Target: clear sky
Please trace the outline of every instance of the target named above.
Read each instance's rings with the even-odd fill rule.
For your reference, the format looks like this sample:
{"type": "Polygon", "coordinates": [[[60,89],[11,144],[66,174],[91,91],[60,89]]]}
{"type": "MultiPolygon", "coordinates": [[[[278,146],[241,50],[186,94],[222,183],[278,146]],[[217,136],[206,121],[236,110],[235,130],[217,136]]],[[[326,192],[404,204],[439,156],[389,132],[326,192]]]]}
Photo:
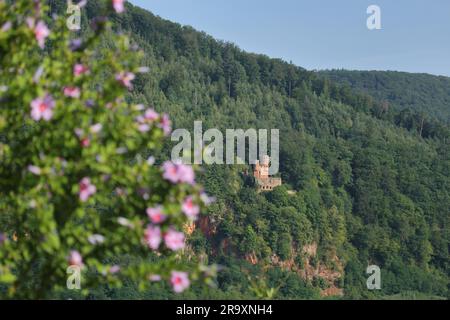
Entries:
{"type": "Polygon", "coordinates": [[[234,43],[244,50],[286,60],[308,69],[326,69],[339,68],[363,70],[392,70],[427,73],[450,76],[450,0],[132,0],[129,2],[144,8],[166,19],[204,31],[218,39],[229,41],[234,43]],[[366,21],[369,16],[366,12],[368,5],[377,4],[381,9],[381,30],[367,30],[366,21]]]}

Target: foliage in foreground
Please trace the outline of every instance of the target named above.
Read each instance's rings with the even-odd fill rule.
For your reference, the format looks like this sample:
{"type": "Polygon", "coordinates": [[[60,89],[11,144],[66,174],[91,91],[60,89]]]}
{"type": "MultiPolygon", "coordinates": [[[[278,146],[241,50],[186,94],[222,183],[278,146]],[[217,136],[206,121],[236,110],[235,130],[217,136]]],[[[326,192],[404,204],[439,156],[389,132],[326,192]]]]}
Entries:
{"type": "Polygon", "coordinates": [[[127,91],[132,88],[135,74],[147,71],[139,65],[142,54],[125,36],[114,36],[106,16],[115,11],[114,15],[124,12],[123,1],[101,1],[90,31],[81,38],[73,38],[65,24],[65,19],[47,15],[48,8],[44,1],[2,1],[0,5],[0,282],[0,296],[19,298],[47,298],[52,294],[66,288],[67,271],[81,270],[83,295],[102,284],[119,287],[124,280],[133,280],[141,290],[155,282],[168,281],[175,292],[183,292],[194,280],[209,279],[213,271],[195,262],[182,259],[185,242],[184,226],[196,219],[207,198],[196,183],[193,167],[167,161],[161,166],[155,164],[152,154],[158,150],[172,128],[168,117],[142,105],[130,105],[126,100],[127,91]],[[105,30],[109,33],[110,47],[106,49],[98,45],[105,30]],[[133,253],[133,259],[122,258],[133,253]]]}

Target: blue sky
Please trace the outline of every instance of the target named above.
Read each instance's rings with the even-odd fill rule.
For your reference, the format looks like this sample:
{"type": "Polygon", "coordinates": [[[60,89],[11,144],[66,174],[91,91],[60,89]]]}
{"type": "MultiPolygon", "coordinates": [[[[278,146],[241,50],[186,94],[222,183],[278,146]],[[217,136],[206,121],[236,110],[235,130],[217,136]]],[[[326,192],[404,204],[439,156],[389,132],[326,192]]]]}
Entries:
{"type": "Polygon", "coordinates": [[[271,57],[285,59],[308,69],[323,69],[340,68],[362,70],[392,70],[427,73],[450,76],[450,0],[251,0],[130,0],[131,3],[147,9],[163,18],[202,30],[218,39],[233,42],[246,51],[265,54],[271,57]],[[382,30],[368,30],[366,24],[368,16],[366,12],[368,5],[377,4],[381,9],[382,30]]]}

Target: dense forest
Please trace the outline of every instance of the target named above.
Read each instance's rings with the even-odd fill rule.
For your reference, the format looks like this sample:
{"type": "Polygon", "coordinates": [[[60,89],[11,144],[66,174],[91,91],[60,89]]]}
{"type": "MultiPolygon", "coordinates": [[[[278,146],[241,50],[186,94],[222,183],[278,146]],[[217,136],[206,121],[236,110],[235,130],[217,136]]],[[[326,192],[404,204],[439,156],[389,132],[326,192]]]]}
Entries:
{"type": "Polygon", "coordinates": [[[358,71],[336,70],[331,70],[327,71],[321,71],[320,74],[336,82],[348,85],[354,89],[359,91],[368,93],[377,99],[383,101],[387,101],[400,110],[406,109],[430,115],[447,123],[450,121],[450,93],[449,89],[450,83],[450,78],[441,76],[435,76],[427,74],[413,74],[401,72],[385,71],[358,71]]]}
{"type": "MultiPolygon", "coordinates": [[[[242,51],[231,43],[219,41],[192,28],[164,20],[128,3],[125,15],[113,17],[116,30],[128,33],[145,54],[145,63],[150,69],[150,73],[138,75],[128,99],[170,113],[176,127],[192,130],[194,120],[202,120],[204,128],[249,128],[280,129],[280,173],[285,185],[267,193],[257,193],[252,178],[244,174],[251,166],[204,165],[201,180],[207,192],[218,199],[198,223],[189,240],[190,247],[185,258],[195,255],[221,266],[216,288],[195,287],[181,297],[189,299],[242,298],[310,299],[325,297],[349,298],[353,299],[423,296],[449,298],[450,146],[448,119],[450,112],[450,82],[449,78],[388,72],[366,73],[340,71],[317,74],[278,59],[242,51]],[[366,286],[366,267],[374,264],[380,266],[382,274],[382,290],[369,291],[366,286]]],[[[152,291],[140,292],[132,282],[121,289],[100,288],[90,298],[146,298],[163,299],[175,297],[167,287],[157,283],[152,291]]],[[[89,1],[83,15],[84,25],[97,9],[96,1],[89,1]]],[[[53,0],[54,12],[64,10],[65,1],[53,0]]],[[[168,144],[159,158],[168,157],[171,148],[168,144]]]]}

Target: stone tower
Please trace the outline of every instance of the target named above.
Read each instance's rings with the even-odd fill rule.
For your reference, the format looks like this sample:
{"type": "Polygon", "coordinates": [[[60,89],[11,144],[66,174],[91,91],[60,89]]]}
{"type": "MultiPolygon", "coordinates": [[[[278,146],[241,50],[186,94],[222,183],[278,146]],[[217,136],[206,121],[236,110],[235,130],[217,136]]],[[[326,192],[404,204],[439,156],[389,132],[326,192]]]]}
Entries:
{"type": "Polygon", "coordinates": [[[270,177],[269,172],[270,161],[270,157],[266,155],[262,159],[261,161],[257,160],[255,164],[253,175],[254,175],[258,188],[258,192],[265,191],[272,191],[276,187],[282,184],[281,178],[270,177]]]}

